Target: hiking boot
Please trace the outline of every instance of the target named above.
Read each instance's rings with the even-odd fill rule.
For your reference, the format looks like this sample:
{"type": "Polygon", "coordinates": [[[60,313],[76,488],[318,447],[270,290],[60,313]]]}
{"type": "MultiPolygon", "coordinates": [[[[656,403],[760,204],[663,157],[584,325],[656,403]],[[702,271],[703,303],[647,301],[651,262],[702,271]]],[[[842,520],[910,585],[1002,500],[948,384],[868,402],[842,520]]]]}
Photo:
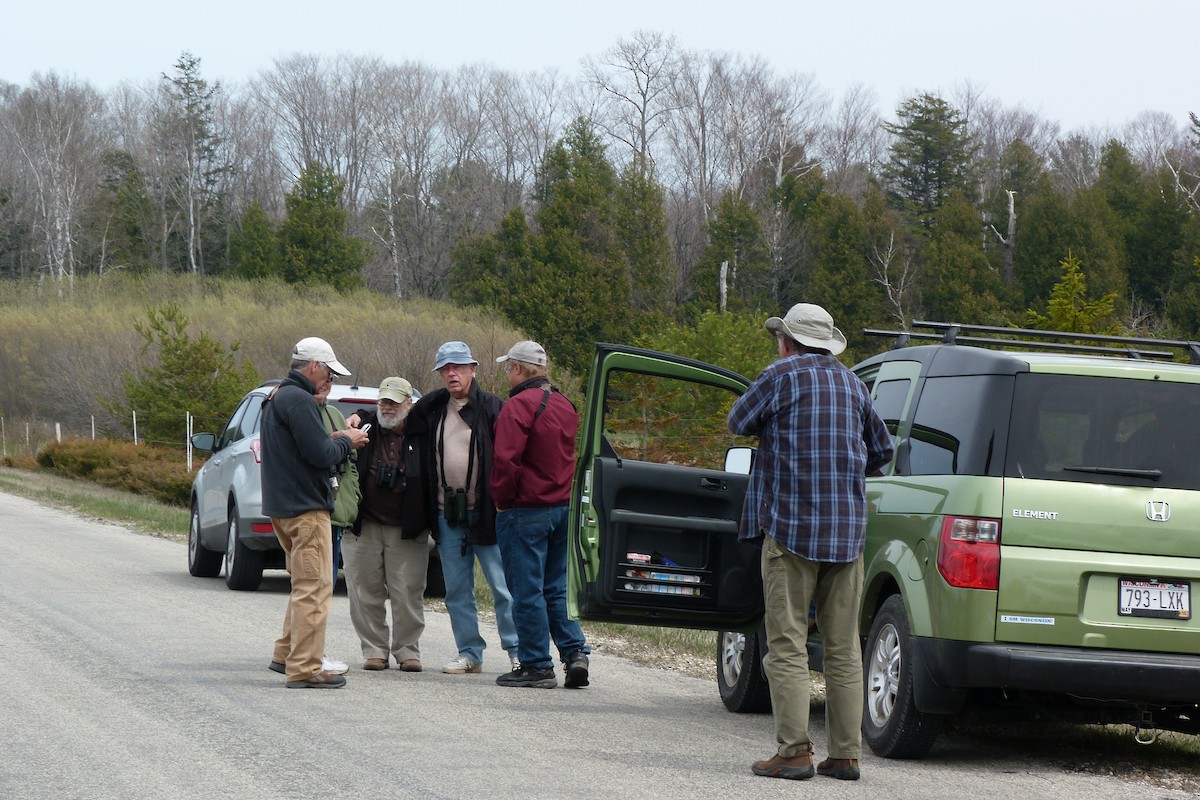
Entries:
{"type": "Polygon", "coordinates": [[[402,661],[399,666],[400,670],[404,672],[422,672],[423,668],[421,661],[415,658],[410,658],[402,661]]]}
{"type": "Polygon", "coordinates": [[[320,672],[305,680],[287,681],[286,688],[340,688],[346,685],[346,679],[340,675],[335,675],[325,672],[320,672]]]}
{"type": "Polygon", "coordinates": [[[816,772],[824,776],[832,777],[841,780],[860,780],[859,759],[840,759],[828,758],[816,765],[816,772]]]}
{"type": "Polygon", "coordinates": [[[756,775],[767,777],[797,780],[811,779],[815,773],[811,751],[786,758],[777,754],[766,760],[757,761],[752,764],[752,772],[756,775]]]}
{"type": "Polygon", "coordinates": [[[523,667],[501,675],[496,679],[496,684],[500,686],[538,688],[553,688],[557,686],[557,682],[553,668],[531,668],[523,667]]]}
{"type": "Polygon", "coordinates": [[[388,667],[388,659],[386,658],[373,657],[365,660],[362,668],[367,671],[377,671],[386,670],[388,667]]]}
{"type": "Polygon", "coordinates": [[[460,655],[445,665],[442,669],[442,673],[453,674],[481,673],[481,664],[475,662],[465,656],[460,655]]]}
{"type": "Polygon", "coordinates": [[[565,678],[564,676],[564,688],[581,688],[589,685],[589,658],[582,650],[578,650],[568,656],[564,664],[565,678]]]}
{"type": "Polygon", "coordinates": [[[286,668],[284,662],[270,661],[268,668],[272,671],[281,674],[286,674],[286,668]]]}

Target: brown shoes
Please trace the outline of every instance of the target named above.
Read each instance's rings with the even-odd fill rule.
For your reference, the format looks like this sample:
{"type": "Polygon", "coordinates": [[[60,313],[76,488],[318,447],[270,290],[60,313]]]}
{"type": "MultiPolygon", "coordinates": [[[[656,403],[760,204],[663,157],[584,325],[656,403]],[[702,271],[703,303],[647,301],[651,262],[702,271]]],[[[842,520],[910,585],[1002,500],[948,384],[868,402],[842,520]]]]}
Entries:
{"type": "Polygon", "coordinates": [[[757,761],[752,764],[752,772],[756,775],[767,777],[797,780],[804,780],[812,778],[815,773],[813,765],[811,751],[786,758],[777,754],[766,760],[757,761]]]}
{"type": "Polygon", "coordinates": [[[346,685],[346,679],[340,675],[336,675],[326,672],[320,672],[305,680],[291,681],[286,682],[286,688],[340,688],[346,685]]]}
{"type": "Polygon", "coordinates": [[[816,765],[816,772],[824,776],[832,777],[841,780],[860,780],[859,759],[840,759],[828,758],[816,765]]]}
{"type": "Polygon", "coordinates": [[[411,658],[401,662],[399,667],[402,672],[422,672],[423,668],[419,659],[411,658]]]}
{"type": "Polygon", "coordinates": [[[369,671],[377,671],[386,670],[388,667],[388,660],[385,658],[369,658],[364,661],[363,669],[369,671]]]}

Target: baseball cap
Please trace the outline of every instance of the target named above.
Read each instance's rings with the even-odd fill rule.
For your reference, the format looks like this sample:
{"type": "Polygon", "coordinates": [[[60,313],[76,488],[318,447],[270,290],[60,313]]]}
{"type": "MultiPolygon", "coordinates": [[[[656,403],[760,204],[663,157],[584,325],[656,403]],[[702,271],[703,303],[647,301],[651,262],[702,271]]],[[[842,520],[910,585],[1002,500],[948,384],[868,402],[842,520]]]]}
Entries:
{"type": "Polygon", "coordinates": [[[378,400],[387,399],[397,403],[402,403],[408,400],[413,394],[413,390],[410,382],[403,378],[399,377],[388,377],[380,384],[378,394],[378,400]]]}
{"type": "Polygon", "coordinates": [[[336,375],[347,376],[352,373],[338,361],[330,344],[323,339],[316,337],[308,337],[301,340],[293,347],[292,358],[325,363],[336,375]]]}
{"type": "Polygon", "coordinates": [[[518,342],[511,347],[507,354],[496,358],[497,363],[503,363],[510,360],[518,361],[538,366],[547,366],[547,357],[545,349],[535,341],[526,340],[518,342]]]}

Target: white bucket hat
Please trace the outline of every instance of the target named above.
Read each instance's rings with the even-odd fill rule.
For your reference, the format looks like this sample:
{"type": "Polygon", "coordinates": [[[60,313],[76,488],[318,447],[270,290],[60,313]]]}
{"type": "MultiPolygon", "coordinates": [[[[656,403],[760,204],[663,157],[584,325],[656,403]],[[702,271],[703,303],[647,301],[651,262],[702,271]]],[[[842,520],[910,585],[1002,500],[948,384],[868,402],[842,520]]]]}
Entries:
{"type": "Polygon", "coordinates": [[[765,327],[777,334],[782,334],[806,346],[828,350],[834,355],[840,354],[846,348],[846,340],[842,333],[833,325],[833,317],[823,308],[815,304],[799,303],[791,307],[784,318],[772,317],[766,320],[765,327]]]}

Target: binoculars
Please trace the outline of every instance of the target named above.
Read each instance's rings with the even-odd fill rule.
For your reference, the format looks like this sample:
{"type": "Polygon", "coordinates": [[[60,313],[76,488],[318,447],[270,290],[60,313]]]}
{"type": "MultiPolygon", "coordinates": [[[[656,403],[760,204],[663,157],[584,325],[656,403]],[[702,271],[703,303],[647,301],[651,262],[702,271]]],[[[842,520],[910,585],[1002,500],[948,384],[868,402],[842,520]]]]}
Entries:
{"type": "Polygon", "coordinates": [[[376,480],[376,486],[380,488],[391,489],[395,489],[398,479],[402,490],[404,487],[404,471],[402,466],[389,464],[380,462],[378,466],[376,480]]]}
{"type": "Polygon", "coordinates": [[[452,526],[464,525],[468,522],[467,497],[466,489],[460,488],[456,489],[444,486],[444,515],[447,523],[452,526]]]}

